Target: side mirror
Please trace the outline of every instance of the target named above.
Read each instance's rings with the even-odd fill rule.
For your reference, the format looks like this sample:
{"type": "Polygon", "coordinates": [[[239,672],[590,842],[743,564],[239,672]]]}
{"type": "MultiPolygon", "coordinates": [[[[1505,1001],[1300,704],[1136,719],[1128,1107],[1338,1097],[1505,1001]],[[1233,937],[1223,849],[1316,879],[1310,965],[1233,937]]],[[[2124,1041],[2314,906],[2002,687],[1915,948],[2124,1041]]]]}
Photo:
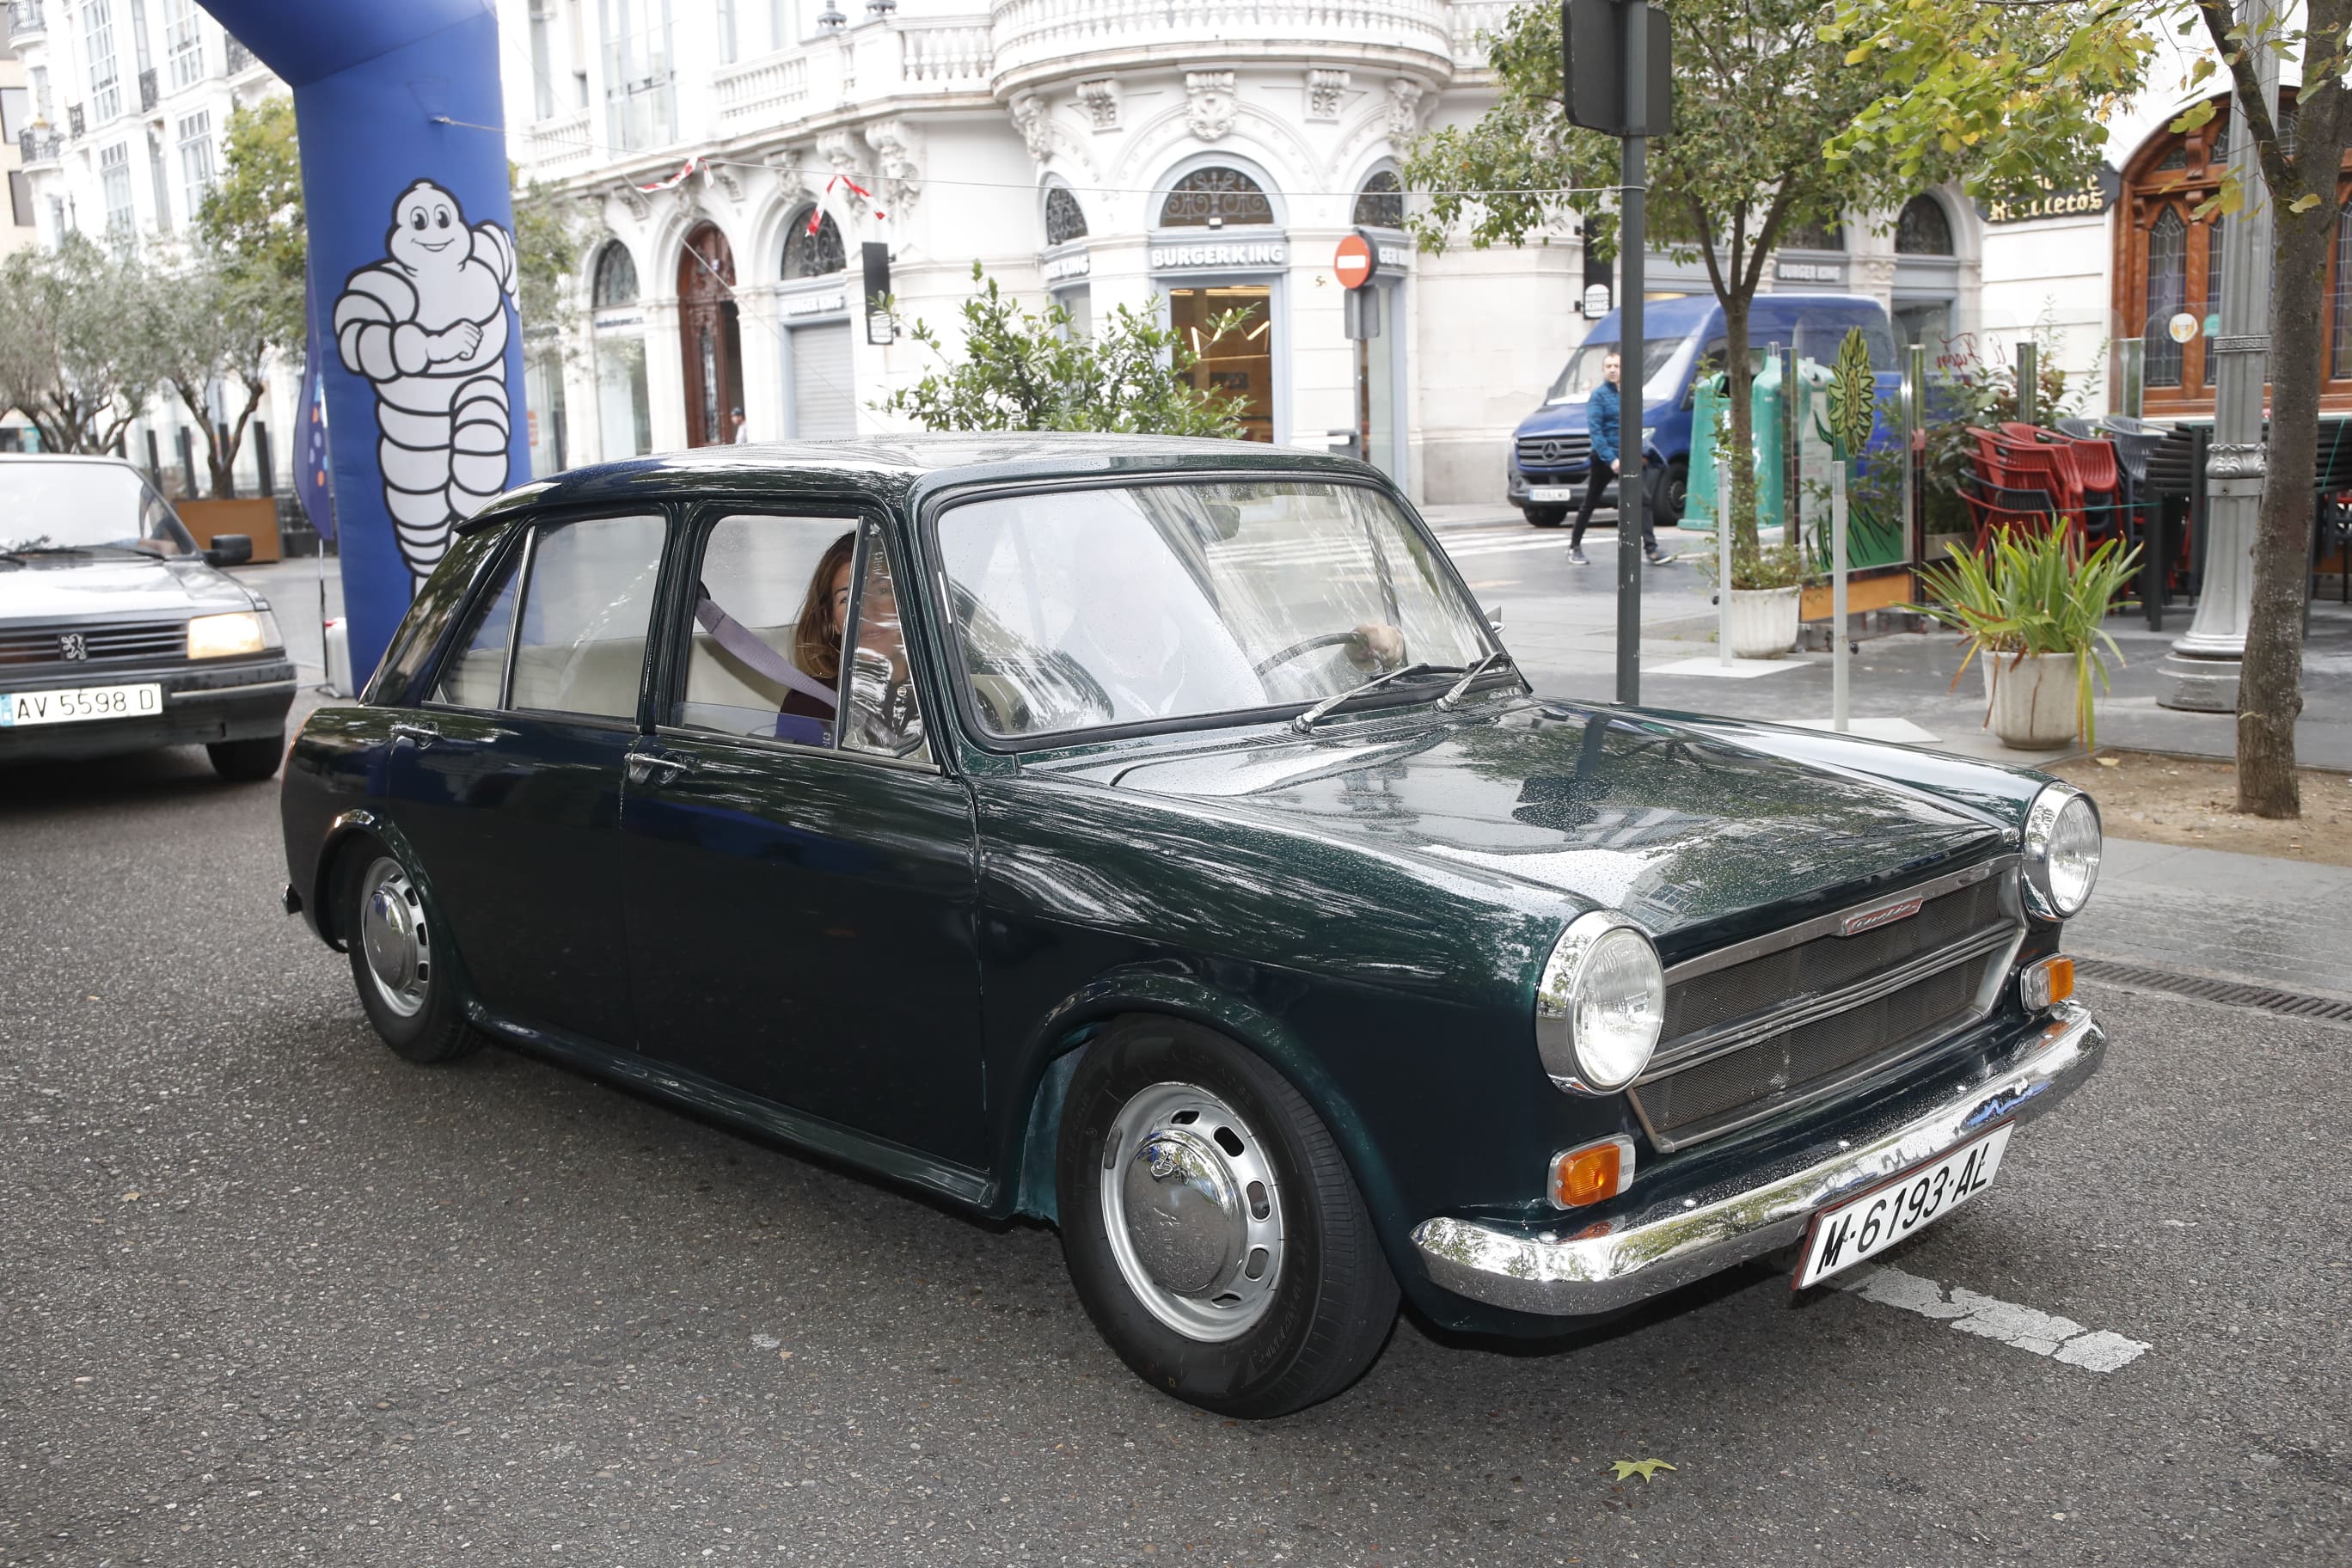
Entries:
{"type": "Polygon", "coordinates": [[[253,556],[251,539],[247,534],[215,534],[211,544],[202,552],[204,561],[215,567],[234,566],[248,563],[253,556]]]}
{"type": "Polygon", "coordinates": [[[1498,605],[1486,607],[1484,612],[1490,629],[1498,634],[1503,631],[1505,624],[1504,607],[1498,605]]]}

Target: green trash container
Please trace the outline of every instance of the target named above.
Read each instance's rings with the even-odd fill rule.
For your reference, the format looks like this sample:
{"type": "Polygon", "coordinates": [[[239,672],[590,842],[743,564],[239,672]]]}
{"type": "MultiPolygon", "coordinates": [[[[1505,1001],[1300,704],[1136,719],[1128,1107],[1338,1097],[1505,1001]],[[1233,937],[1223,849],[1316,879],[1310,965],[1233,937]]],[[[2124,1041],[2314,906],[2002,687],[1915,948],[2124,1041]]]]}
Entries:
{"type": "MultiPolygon", "coordinates": [[[[1755,439],[1759,527],[1769,528],[1780,523],[1784,487],[1779,397],[1781,376],[1778,356],[1770,356],[1751,382],[1751,413],[1755,439]]],[[[1695,391],[1692,452],[1682,528],[1712,532],[1717,516],[1717,466],[1714,434],[1717,412],[1728,405],[1727,377],[1719,375],[1698,381],[1695,391]]]]}

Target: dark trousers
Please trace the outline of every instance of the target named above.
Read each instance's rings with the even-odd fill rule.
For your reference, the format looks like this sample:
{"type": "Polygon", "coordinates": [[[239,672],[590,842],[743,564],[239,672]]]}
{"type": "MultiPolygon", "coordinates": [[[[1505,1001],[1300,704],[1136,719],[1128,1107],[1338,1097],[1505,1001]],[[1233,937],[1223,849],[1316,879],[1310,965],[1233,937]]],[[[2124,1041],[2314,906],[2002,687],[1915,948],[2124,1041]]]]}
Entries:
{"type": "MultiPolygon", "coordinates": [[[[1571,548],[1580,548],[1593,511],[1610,480],[1617,477],[1597,458],[1590,463],[1590,481],[1572,524],[1571,548]]],[[[1654,519],[1650,506],[1644,504],[1641,509],[1641,524],[1644,550],[1654,552],[1656,547],[1654,519]]],[[[1621,484],[1621,508],[1624,500],[1624,489],[1621,484]]]]}

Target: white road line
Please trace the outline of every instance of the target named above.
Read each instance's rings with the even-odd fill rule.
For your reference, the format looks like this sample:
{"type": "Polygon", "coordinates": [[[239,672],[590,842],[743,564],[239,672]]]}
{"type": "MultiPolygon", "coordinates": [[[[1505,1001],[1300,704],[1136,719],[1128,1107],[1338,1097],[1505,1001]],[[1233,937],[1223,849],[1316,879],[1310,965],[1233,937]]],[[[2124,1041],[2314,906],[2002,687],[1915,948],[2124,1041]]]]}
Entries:
{"type": "Polygon", "coordinates": [[[2153,1348],[2151,1343],[2135,1341],[2110,1331],[2092,1331],[2073,1321],[1953,1287],[1948,1291],[1937,1282],[1885,1266],[1859,1271],[1853,1278],[1833,1281],[1836,1288],[1870,1300],[1948,1322],[1955,1329],[2096,1373],[2115,1372],[2153,1348]]]}

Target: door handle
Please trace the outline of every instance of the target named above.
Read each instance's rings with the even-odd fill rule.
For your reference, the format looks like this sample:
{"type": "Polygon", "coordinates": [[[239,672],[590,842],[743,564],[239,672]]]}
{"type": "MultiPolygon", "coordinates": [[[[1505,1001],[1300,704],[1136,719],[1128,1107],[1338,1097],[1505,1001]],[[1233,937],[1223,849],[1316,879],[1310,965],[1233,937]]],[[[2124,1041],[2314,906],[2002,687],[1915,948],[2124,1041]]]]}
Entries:
{"type": "Polygon", "coordinates": [[[405,738],[421,750],[441,737],[438,730],[430,724],[409,721],[395,721],[389,726],[390,738],[395,742],[405,738]]]}
{"type": "Polygon", "coordinates": [[[672,754],[647,752],[631,752],[626,756],[625,770],[629,781],[639,785],[656,785],[668,783],[683,773],[692,771],[693,763],[690,759],[672,754]]]}

